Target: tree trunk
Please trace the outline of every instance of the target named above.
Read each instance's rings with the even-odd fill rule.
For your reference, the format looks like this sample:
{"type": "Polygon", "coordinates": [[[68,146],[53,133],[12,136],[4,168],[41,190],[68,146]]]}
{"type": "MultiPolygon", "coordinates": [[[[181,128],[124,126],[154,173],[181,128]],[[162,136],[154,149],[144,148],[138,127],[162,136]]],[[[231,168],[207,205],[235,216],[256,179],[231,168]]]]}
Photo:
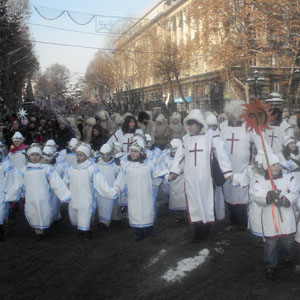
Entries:
{"type": "Polygon", "coordinates": [[[189,103],[186,100],[183,92],[182,87],[179,80],[178,74],[179,73],[175,72],[175,76],[177,85],[179,90],[180,95],[184,102],[185,106],[185,110],[188,111],[189,107],[189,103]]]}
{"type": "Polygon", "coordinates": [[[288,105],[289,115],[291,115],[291,100],[290,93],[291,95],[292,84],[294,76],[294,71],[296,62],[298,55],[298,50],[294,55],[292,65],[291,64],[290,76],[288,86],[286,98],[288,105]]]}

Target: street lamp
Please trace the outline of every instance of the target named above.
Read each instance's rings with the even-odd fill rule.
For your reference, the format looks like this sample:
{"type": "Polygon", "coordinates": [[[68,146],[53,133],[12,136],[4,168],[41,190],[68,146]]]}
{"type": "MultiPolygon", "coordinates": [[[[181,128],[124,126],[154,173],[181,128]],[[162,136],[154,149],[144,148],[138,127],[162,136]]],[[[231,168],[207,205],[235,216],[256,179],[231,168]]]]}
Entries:
{"type": "Polygon", "coordinates": [[[253,87],[255,96],[257,99],[259,93],[260,96],[264,85],[265,80],[263,76],[261,76],[257,70],[255,70],[250,77],[246,80],[247,82],[250,87],[253,87]]]}

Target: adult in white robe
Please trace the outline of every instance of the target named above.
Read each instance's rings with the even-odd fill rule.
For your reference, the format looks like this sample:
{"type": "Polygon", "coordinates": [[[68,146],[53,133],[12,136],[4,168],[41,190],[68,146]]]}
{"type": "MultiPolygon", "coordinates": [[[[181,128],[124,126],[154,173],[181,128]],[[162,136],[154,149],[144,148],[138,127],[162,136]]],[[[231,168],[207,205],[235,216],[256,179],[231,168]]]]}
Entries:
{"type": "MultiPolygon", "coordinates": [[[[215,149],[220,166],[225,178],[231,177],[232,173],[232,169],[230,161],[224,147],[224,142],[218,135],[214,135],[211,131],[206,133],[207,126],[200,110],[194,108],[184,120],[184,124],[188,133],[183,138],[183,145],[176,152],[174,163],[170,171],[175,174],[180,175],[183,171],[184,175],[185,189],[188,213],[190,222],[194,224],[200,222],[205,225],[205,231],[208,227],[207,224],[215,221],[213,185],[211,174],[211,155],[213,150],[215,149]],[[196,135],[191,135],[188,126],[188,122],[191,120],[195,121],[202,126],[201,132],[196,135]]],[[[199,235],[195,225],[195,235],[199,235]]],[[[196,242],[197,240],[196,236],[194,236],[196,242]]]]}
{"type": "Polygon", "coordinates": [[[282,151],[284,142],[286,136],[293,137],[294,135],[294,131],[293,127],[288,124],[286,120],[282,120],[282,111],[278,108],[274,107],[272,111],[272,115],[276,116],[275,117],[274,121],[272,123],[269,127],[269,129],[265,129],[265,139],[276,155],[280,155],[282,151]]]}
{"type": "Polygon", "coordinates": [[[134,135],[137,128],[137,122],[135,118],[130,115],[125,118],[125,120],[123,126],[115,132],[107,142],[109,144],[116,143],[116,142],[121,144],[122,146],[122,150],[127,154],[129,151],[131,140],[134,135]]]}
{"type": "MultiPolygon", "coordinates": [[[[254,143],[258,151],[263,149],[262,148],[260,137],[254,132],[248,132],[246,129],[246,124],[242,122],[239,118],[244,109],[244,101],[236,100],[226,104],[224,110],[226,113],[228,120],[225,120],[220,126],[220,135],[225,143],[225,147],[230,159],[232,166],[233,173],[243,173],[252,162],[252,157],[253,145],[254,143]]],[[[225,202],[227,203],[229,210],[231,224],[235,226],[240,230],[246,230],[248,226],[247,213],[247,209],[249,201],[249,193],[248,186],[233,186],[227,182],[223,186],[223,190],[225,198],[225,202]]]]}

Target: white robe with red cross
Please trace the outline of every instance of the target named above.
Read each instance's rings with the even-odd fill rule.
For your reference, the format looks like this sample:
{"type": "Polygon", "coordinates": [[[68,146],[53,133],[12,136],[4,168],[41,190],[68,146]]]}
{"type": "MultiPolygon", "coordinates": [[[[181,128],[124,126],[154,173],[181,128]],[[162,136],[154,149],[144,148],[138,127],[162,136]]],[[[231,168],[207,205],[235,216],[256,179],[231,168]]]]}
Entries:
{"type": "Polygon", "coordinates": [[[207,223],[215,221],[214,202],[214,194],[211,173],[211,154],[214,149],[222,171],[225,177],[232,175],[232,169],[230,161],[225,149],[223,140],[217,135],[215,135],[211,132],[207,132],[209,133],[192,136],[190,134],[186,134],[183,138],[183,142],[182,147],[178,148],[170,172],[178,174],[178,175],[184,172],[185,191],[190,223],[199,222],[207,223]]]}
{"type": "Polygon", "coordinates": [[[128,133],[124,134],[122,130],[123,129],[118,129],[110,138],[107,143],[110,144],[116,142],[120,143],[123,147],[123,151],[127,154],[129,151],[131,140],[134,134],[135,133],[128,133]]]}
{"type": "MultiPolygon", "coordinates": [[[[246,132],[245,123],[238,127],[229,126],[227,120],[221,124],[220,129],[220,135],[225,143],[225,147],[230,159],[232,165],[232,169],[234,173],[243,173],[248,166],[251,161],[251,143],[253,140],[251,134],[246,132]]],[[[224,194],[226,202],[233,205],[246,204],[249,202],[248,190],[248,186],[244,187],[233,187],[230,183],[226,182],[223,187],[224,194]]]]}

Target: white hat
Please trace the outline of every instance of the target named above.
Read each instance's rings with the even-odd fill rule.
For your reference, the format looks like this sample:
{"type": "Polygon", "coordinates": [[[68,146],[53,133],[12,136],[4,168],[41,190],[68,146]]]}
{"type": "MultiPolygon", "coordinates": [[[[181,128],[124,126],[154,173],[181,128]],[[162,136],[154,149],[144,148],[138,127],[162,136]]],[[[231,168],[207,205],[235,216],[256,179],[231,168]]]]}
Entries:
{"type": "Polygon", "coordinates": [[[46,146],[57,148],[58,147],[53,139],[51,139],[47,141],[45,145],[46,146]]]}
{"type": "Polygon", "coordinates": [[[175,138],[171,140],[170,144],[172,148],[176,149],[182,145],[182,143],[181,139],[179,139],[175,138]]]}
{"type": "Polygon", "coordinates": [[[72,138],[69,142],[68,145],[70,149],[74,149],[77,145],[78,144],[78,140],[76,138],[72,138]]]}
{"type": "Polygon", "coordinates": [[[143,151],[145,146],[144,143],[145,142],[141,139],[134,141],[132,145],[130,146],[130,150],[135,150],[139,152],[143,151]]]}
{"type": "Polygon", "coordinates": [[[55,153],[52,147],[48,146],[45,146],[42,151],[43,158],[48,161],[51,161],[53,158],[55,154],[55,153]]]}
{"type": "Polygon", "coordinates": [[[291,142],[294,141],[296,142],[296,138],[289,136],[285,136],[283,144],[284,148],[285,147],[291,142]]]}
{"type": "Polygon", "coordinates": [[[18,132],[15,132],[12,138],[12,141],[22,141],[23,143],[24,139],[24,138],[21,133],[17,131],[18,132]]]}
{"type": "MultiPolygon", "coordinates": [[[[280,162],[279,159],[279,157],[278,156],[274,154],[270,154],[268,157],[270,166],[271,166],[280,162]]],[[[267,163],[265,157],[263,160],[263,167],[266,171],[267,169],[267,163]]]]}
{"type": "Polygon", "coordinates": [[[113,152],[113,148],[111,144],[106,144],[102,145],[102,146],[100,150],[100,155],[105,157],[109,157],[113,155],[112,150],[113,152]]]}
{"type": "Polygon", "coordinates": [[[27,154],[28,156],[32,154],[32,153],[36,153],[40,155],[41,157],[42,155],[42,151],[40,147],[35,145],[31,145],[31,147],[27,150],[27,154]]]}
{"type": "Polygon", "coordinates": [[[76,152],[81,152],[85,154],[87,158],[89,158],[91,154],[91,148],[89,144],[81,144],[76,150],[76,152]]]}
{"type": "Polygon", "coordinates": [[[214,125],[218,125],[218,121],[215,115],[213,114],[209,114],[206,118],[206,122],[208,126],[211,125],[211,126],[214,125]]]}

